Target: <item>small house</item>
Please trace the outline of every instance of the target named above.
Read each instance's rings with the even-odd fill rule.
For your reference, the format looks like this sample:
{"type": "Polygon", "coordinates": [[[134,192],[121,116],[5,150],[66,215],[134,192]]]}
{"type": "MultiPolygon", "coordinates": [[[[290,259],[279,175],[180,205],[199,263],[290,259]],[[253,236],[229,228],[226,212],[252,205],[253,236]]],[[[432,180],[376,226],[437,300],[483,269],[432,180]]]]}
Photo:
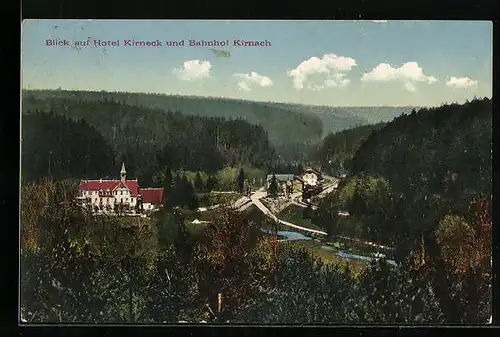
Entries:
{"type": "Polygon", "coordinates": [[[139,190],[142,197],[142,206],[145,211],[150,212],[158,209],[163,203],[163,196],[164,188],[142,188],[139,190]]]}
{"type": "Polygon", "coordinates": [[[302,183],[302,187],[303,201],[311,196],[320,193],[322,190],[323,180],[321,172],[311,168],[307,168],[301,175],[297,176],[297,180],[298,180],[302,183]]]}

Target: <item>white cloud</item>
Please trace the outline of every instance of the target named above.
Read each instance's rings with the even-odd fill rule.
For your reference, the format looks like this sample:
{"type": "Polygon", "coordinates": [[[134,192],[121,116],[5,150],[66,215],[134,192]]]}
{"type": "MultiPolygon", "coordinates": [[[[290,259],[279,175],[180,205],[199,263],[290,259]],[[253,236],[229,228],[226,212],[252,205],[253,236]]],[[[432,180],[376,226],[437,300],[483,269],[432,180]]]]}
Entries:
{"type": "Polygon", "coordinates": [[[244,81],[240,81],[237,83],[239,90],[243,91],[247,91],[247,92],[251,91],[251,89],[249,83],[244,81]]]}
{"type": "Polygon", "coordinates": [[[409,82],[404,85],[404,86],[406,90],[410,92],[414,92],[418,90],[417,89],[416,86],[412,83],[409,82]]]}
{"type": "Polygon", "coordinates": [[[385,63],[381,63],[375,67],[372,71],[364,74],[361,79],[362,82],[382,82],[399,81],[403,83],[406,90],[412,92],[417,91],[416,83],[426,83],[431,84],[439,81],[433,76],[429,76],[425,75],[422,69],[417,62],[407,62],[398,68],[394,68],[389,64],[385,63]]]}
{"type": "Polygon", "coordinates": [[[191,60],[183,63],[183,67],[173,69],[173,73],[177,75],[181,80],[199,80],[210,77],[210,70],[212,66],[209,61],[191,60]]]}
{"type": "Polygon", "coordinates": [[[269,77],[261,75],[255,72],[251,72],[250,74],[238,73],[233,74],[234,77],[238,79],[237,84],[240,90],[245,91],[251,91],[251,87],[255,85],[262,87],[269,87],[273,85],[272,81],[269,77]]]}
{"type": "Polygon", "coordinates": [[[478,82],[477,80],[472,80],[471,78],[467,77],[463,77],[459,78],[455,77],[451,77],[446,83],[447,86],[452,86],[458,88],[468,88],[477,86],[478,82]]]}
{"type": "Polygon", "coordinates": [[[344,87],[350,83],[350,80],[345,79],[345,73],[349,71],[356,66],[356,62],[353,58],[334,55],[336,54],[325,54],[321,59],[317,57],[313,57],[301,63],[294,69],[288,71],[286,75],[293,77],[293,86],[298,90],[303,89],[305,85],[309,90],[320,90],[327,87],[344,87]],[[322,75],[326,77],[321,84],[315,84],[311,83],[310,78],[315,75],[322,75]]]}

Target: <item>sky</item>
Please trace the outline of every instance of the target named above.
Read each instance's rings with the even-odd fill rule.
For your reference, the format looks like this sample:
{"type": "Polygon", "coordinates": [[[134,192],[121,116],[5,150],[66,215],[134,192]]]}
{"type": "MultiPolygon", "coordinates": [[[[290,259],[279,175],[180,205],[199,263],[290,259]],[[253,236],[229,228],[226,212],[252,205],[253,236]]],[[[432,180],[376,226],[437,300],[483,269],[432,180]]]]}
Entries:
{"type": "Polygon", "coordinates": [[[455,102],[461,103],[474,97],[492,97],[492,23],[488,21],[239,21],[129,20],[24,20],[22,26],[22,89],[48,89],[141,92],[165,94],[225,97],[250,100],[336,106],[435,106],[455,102]],[[226,46],[204,46],[190,45],[191,40],[199,43],[216,41],[226,46]],[[172,42],[182,42],[184,46],[171,46],[172,42]],[[148,46],[132,43],[151,41],[148,46]],[[114,42],[119,44],[104,46],[104,42],[114,42]],[[245,46],[244,41],[253,42],[245,46]]]}

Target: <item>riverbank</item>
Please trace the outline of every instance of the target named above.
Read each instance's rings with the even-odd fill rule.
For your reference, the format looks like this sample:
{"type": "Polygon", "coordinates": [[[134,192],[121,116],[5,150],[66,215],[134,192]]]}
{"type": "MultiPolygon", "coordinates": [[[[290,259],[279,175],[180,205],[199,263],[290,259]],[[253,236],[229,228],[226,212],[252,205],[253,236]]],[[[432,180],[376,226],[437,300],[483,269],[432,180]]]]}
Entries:
{"type": "MultiPolygon", "coordinates": [[[[373,261],[383,258],[387,258],[387,263],[393,266],[397,266],[396,262],[392,259],[390,254],[386,255],[379,252],[378,248],[370,246],[362,246],[360,243],[347,240],[343,241],[341,240],[333,242],[329,241],[315,239],[302,233],[293,231],[278,230],[278,240],[288,241],[298,245],[302,246],[315,255],[327,263],[337,263],[344,266],[348,264],[354,272],[359,273],[373,261]]],[[[269,235],[273,235],[274,231],[263,227],[261,231],[269,235]]]]}

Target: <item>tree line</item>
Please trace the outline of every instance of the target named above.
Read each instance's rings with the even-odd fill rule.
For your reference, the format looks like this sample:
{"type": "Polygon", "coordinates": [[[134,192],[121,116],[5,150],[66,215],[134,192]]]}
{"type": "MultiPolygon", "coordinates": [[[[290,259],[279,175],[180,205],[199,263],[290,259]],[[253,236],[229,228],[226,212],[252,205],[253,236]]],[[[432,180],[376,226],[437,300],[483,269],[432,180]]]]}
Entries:
{"type": "Polygon", "coordinates": [[[104,113],[109,103],[131,106],[141,110],[168,111],[180,111],[184,114],[213,118],[236,119],[243,119],[254,125],[261,125],[269,136],[270,142],[274,145],[278,145],[290,143],[290,134],[294,134],[293,141],[299,143],[320,140],[322,135],[322,123],[320,119],[313,115],[301,113],[283,106],[270,103],[247,101],[222,98],[212,98],[189,96],[164,95],[145,93],[72,91],[52,90],[24,90],[23,95],[23,105],[30,109],[41,104],[47,108],[57,105],[62,107],[76,101],[80,104],[88,104],[93,106],[95,113],[104,113]]]}

